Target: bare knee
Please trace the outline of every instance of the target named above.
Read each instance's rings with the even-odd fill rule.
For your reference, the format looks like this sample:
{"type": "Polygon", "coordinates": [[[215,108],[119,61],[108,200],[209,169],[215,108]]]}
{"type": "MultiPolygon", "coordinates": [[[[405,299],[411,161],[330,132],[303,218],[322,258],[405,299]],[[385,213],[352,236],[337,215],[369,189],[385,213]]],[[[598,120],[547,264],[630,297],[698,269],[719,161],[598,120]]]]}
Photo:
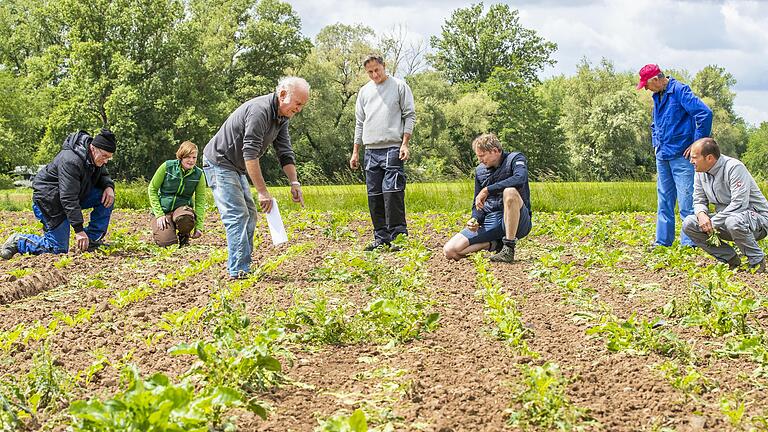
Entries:
{"type": "Polygon", "coordinates": [[[521,205],[523,201],[521,196],[515,188],[510,187],[503,190],[503,200],[505,205],[514,204],[521,205]]]}
{"type": "Polygon", "coordinates": [[[450,260],[456,260],[460,259],[460,257],[456,250],[455,250],[451,244],[451,242],[444,244],[443,251],[444,257],[450,260]]]}

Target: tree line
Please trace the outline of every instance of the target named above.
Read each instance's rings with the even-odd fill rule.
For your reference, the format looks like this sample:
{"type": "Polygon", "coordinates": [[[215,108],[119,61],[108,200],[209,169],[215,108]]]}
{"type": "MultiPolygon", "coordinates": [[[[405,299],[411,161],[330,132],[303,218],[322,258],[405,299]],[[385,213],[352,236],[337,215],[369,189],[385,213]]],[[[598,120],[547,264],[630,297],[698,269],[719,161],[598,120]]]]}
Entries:
{"type": "MultiPolygon", "coordinates": [[[[440,181],[467,178],[476,162],[468,143],[479,133],[495,131],[507,148],[527,154],[532,174],[536,180],[594,180],[649,179],[655,171],[649,124],[652,103],[649,92],[634,90],[637,78],[635,71],[617,71],[607,58],[595,64],[583,59],[574,75],[539,79],[540,71],[553,63],[557,45],[520,24],[518,11],[502,4],[477,4],[455,10],[443,25],[441,33],[422,43],[408,42],[402,27],[385,31],[360,25],[335,24],[323,28],[312,41],[301,33],[301,20],[288,3],[274,0],[5,0],[0,6],[0,154],[0,170],[5,173],[17,165],[49,162],[69,133],[82,128],[92,132],[108,126],[120,139],[110,171],[119,179],[149,178],[161,161],[171,158],[179,142],[190,139],[202,148],[233,109],[250,98],[272,91],[279,77],[290,73],[305,77],[312,87],[312,97],[306,109],[290,123],[300,177],[306,183],[344,183],[361,181],[360,174],[347,168],[354,130],[354,105],[358,89],[368,80],[360,60],[371,51],[383,54],[390,73],[406,78],[413,91],[417,108],[417,124],[411,141],[412,157],[406,168],[414,181],[440,181]]],[[[684,70],[664,70],[689,85],[714,111],[713,134],[726,154],[743,158],[753,172],[768,175],[768,122],[752,129],[733,110],[735,78],[723,68],[712,64],[692,75],[684,70]]],[[[278,162],[269,153],[261,163],[267,181],[281,181],[278,162]]]]}

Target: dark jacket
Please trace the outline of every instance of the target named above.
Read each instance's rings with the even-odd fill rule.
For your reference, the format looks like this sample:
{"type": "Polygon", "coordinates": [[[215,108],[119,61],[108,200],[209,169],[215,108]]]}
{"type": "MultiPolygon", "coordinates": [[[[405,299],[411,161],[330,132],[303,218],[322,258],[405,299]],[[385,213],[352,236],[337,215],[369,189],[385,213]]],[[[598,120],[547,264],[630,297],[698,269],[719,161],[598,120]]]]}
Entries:
{"type": "Polygon", "coordinates": [[[664,91],[653,95],[654,104],[652,130],[652,140],[657,160],[669,160],[682,157],[685,150],[695,141],[701,138],[710,136],[713,118],[713,114],[710,108],[694,95],[690,87],[677,81],[673,78],[669,78],[669,83],[664,91]]]}
{"type": "Polygon", "coordinates": [[[77,233],[83,231],[83,217],[80,202],[85,199],[94,187],[101,189],[109,187],[114,188],[114,182],[109,176],[106,166],[98,167],[92,162],[88,147],[93,138],[83,131],[79,131],[68,136],[63,145],[61,150],[50,163],[43,168],[35,177],[33,183],[33,201],[40,208],[47,222],[47,229],[56,229],[66,218],[77,233]]]}
{"type": "Polygon", "coordinates": [[[289,119],[279,115],[278,109],[279,103],[277,94],[273,93],[254,98],[244,103],[232,113],[204,148],[203,155],[210,163],[242,174],[246,173],[245,161],[259,159],[265,154],[271,144],[274,148],[281,165],[295,164],[295,158],[288,130],[289,119]]]}
{"type": "Polygon", "coordinates": [[[520,194],[526,207],[531,215],[530,192],[528,177],[527,160],[521,152],[503,152],[499,167],[489,168],[482,164],[477,166],[475,180],[475,199],[483,188],[488,187],[488,196],[482,209],[476,209],[473,199],[472,216],[482,224],[486,214],[497,211],[503,211],[503,189],[514,187],[520,194]]]}

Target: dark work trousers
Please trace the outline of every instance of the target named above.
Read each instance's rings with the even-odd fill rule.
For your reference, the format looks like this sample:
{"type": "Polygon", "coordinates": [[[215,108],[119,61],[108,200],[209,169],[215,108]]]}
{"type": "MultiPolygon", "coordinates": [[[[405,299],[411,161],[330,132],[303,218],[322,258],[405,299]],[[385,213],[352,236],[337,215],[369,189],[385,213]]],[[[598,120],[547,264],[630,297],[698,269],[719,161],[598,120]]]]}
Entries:
{"type": "Polygon", "coordinates": [[[389,243],[399,234],[407,234],[404,199],[406,179],[402,162],[399,158],[399,146],[380,149],[365,149],[364,161],[369,208],[374,230],[374,240],[379,243],[389,243]]]}

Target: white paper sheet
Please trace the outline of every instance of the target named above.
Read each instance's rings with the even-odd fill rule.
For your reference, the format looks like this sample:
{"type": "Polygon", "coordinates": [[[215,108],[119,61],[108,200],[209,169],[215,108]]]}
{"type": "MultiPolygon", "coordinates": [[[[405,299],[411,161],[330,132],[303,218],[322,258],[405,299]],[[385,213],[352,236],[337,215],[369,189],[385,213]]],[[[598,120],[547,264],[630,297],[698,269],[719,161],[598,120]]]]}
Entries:
{"type": "Polygon", "coordinates": [[[272,202],[272,208],[266,215],[267,220],[273,245],[278,245],[288,241],[287,235],[278,207],[277,201],[273,197],[272,202]]]}

